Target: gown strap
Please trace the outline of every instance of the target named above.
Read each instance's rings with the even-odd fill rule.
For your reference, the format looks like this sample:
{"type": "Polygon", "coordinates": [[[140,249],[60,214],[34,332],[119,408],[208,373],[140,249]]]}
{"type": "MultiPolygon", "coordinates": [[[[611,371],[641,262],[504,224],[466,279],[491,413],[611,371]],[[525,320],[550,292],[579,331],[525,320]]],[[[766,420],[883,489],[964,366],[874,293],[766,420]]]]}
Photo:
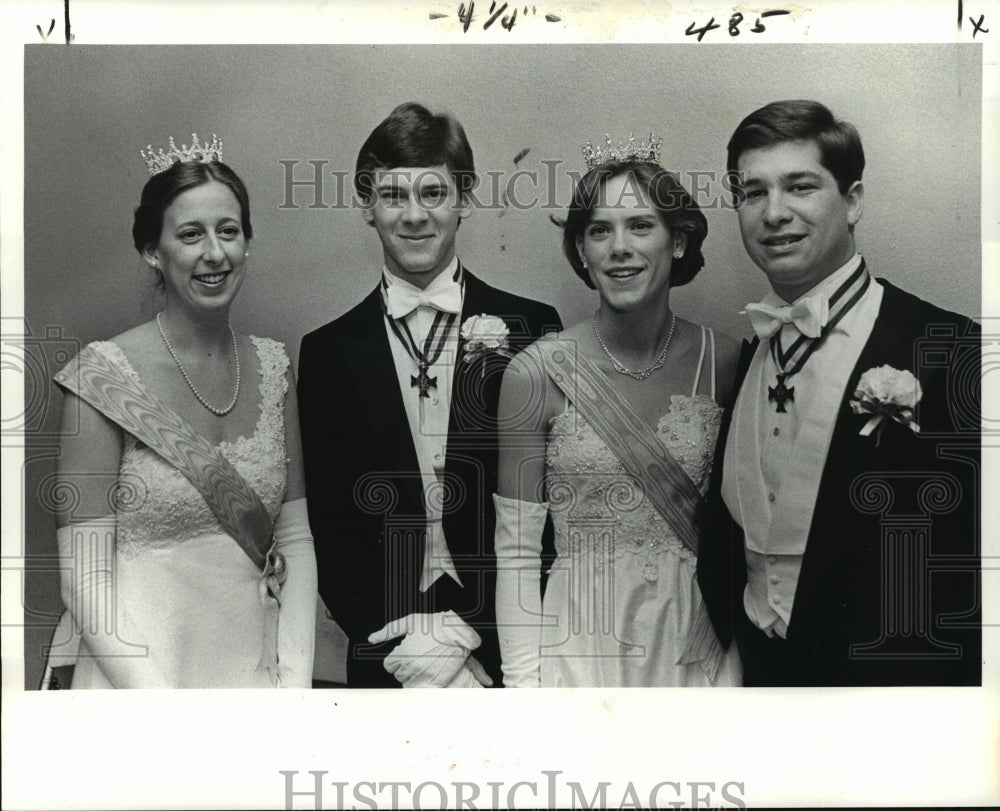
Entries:
{"type": "Polygon", "coordinates": [[[716,401],[716,344],[713,329],[707,328],[710,346],[710,395],[712,400],[716,401]]]}
{"type": "Polygon", "coordinates": [[[707,353],[709,357],[710,396],[715,401],[716,383],[716,347],[713,329],[700,325],[701,343],[699,358],[691,394],[691,398],[697,395],[707,353]]]}

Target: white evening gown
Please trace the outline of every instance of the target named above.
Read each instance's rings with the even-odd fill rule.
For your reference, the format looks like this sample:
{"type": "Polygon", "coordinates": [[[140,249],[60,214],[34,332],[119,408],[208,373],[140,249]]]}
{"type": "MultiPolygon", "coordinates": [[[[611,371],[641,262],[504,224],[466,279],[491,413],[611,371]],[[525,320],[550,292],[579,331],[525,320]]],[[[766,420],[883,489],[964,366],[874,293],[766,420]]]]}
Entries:
{"type": "MultiPolygon", "coordinates": [[[[199,493],[182,474],[130,434],[125,434],[121,461],[117,510],[116,595],[125,607],[136,634],[148,648],[148,653],[171,686],[179,688],[248,687],[272,688],[266,669],[257,670],[263,644],[265,616],[259,592],[260,573],[236,541],[225,533],[199,493]]],[[[288,361],[283,345],[270,339],[251,336],[259,361],[260,414],[253,435],[216,446],[263,501],[273,522],[282,507],[286,484],[284,416],[288,361]]],[[[71,689],[111,688],[97,662],[82,644],[71,689]]],[[[138,376],[119,346],[108,341],[91,344],[135,380],[138,376]]],[[[127,626],[118,635],[128,643],[130,630],[127,626]]]]}
{"type": "MultiPolygon", "coordinates": [[[[547,497],[555,531],[556,558],[548,578],[543,604],[540,684],[544,687],[622,687],[739,686],[742,671],[734,644],[726,652],[713,683],[699,663],[678,664],[702,597],[696,579],[696,560],[652,504],[644,498],[642,489],[571,401],[563,412],[552,418],[546,456],[547,497]]],[[[696,393],[705,359],[703,330],[702,362],[690,396],[674,394],[656,429],[658,437],[703,494],[707,487],[722,411],[712,396],[696,393]]]]}

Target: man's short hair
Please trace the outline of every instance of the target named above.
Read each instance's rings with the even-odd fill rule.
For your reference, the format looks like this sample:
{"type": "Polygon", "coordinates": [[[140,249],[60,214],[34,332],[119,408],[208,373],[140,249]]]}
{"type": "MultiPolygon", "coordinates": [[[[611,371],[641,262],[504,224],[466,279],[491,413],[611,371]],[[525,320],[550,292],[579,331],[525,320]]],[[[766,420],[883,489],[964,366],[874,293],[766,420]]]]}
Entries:
{"type": "Polygon", "coordinates": [[[862,179],[865,159],[860,137],[855,127],[848,122],[837,120],[829,109],[819,102],[808,100],[787,100],[773,102],[758,109],[745,118],[735,130],[727,146],[727,171],[737,173],[739,156],[747,150],[768,147],[787,141],[814,141],[819,149],[821,163],[836,179],[840,193],[844,196],[853,183],[862,179]]]}
{"type": "Polygon", "coordinates": [[[358,197],[365,203],[370,202],[374,192],[374,175],[376,171],[401,167],[422,167],[447,166],[460,194],[464,195],[471,191],[476,180],[473,153],[463,128],[456,118],[447,113],[433,114],[421,104],[409,102],[398,106],[371,133],[359,151],[353,184],[358,197]]]}

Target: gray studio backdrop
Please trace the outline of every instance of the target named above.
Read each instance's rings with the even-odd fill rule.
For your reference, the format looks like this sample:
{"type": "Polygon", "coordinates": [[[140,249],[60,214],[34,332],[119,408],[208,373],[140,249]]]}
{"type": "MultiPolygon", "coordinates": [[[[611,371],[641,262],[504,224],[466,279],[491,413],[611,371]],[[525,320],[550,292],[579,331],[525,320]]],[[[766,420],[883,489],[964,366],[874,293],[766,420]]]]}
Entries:
{"type": "MultiPolygon", "coordinates": [[[[760,105],[780,98],[815,98],[858,126],[868,157],[864,216],[855,234],[873,272],[945,307],[980,316],[981,51],[974,45],[839,45],[719,46],[689,45],[345,46],[29,46],[25,48],[25,328],[54,372],[62,349],[113,335],[151,316],[154,305],[147,268],[131,246],[131,219],[146,174],[139,147],[218,133],[225,141],[225,158],[250,188],[254,231],[250,271],[233,314],[236,329],[281,339],[295,362],[301,335],[346,311],[376,284],[382,259],[378,239],[351,204],[350,174],[363,138],[397,103],[413,100],[454,113],[463,122],[484,180],[480,207],[459,231],[459,252],[467,266],[490,283],[555,304],[568,324],[589,316],[596,301],[561,257],[559,231],[548,219],[570,199],[570,172],[582,172],[581,143],[653,132],[663,137],[662,164],[702,187],[700,202],[711,201],[705,270],[673,298],[679,314],[739,337],[749,333],[741,308],[767,291],[763,276],[743,254],[734,213],[722,205],[722,187],[708,175],[724,171],[726,140],[739,119],[760,105]],[[322,189],[298,186],[290,197],[286,179],[311,180],[321,165],[322,189]]],[[[55,465],[60,395],[34,371],[24,377],[32,418],[23,480],[26,554],[34,560],[26,579],[25,686],[36,687],[42,667],[41,651],[59,609],[53,517],[43,494],[55,465]]]]}

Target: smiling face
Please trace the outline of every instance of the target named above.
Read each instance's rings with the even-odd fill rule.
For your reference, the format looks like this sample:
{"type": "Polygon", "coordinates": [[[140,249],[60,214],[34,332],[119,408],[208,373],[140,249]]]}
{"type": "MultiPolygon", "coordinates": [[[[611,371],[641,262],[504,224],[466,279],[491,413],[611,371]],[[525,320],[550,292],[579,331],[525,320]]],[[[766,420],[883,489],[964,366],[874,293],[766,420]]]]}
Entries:
{"type": "Polygon", "coordinates": [[[606,181],[599,203],[592,208],[592,216],[577,241],[577,249],[603,302],[615,310],[630,310],[653,303],[666,307],[669,299],[670,275],[673,259],[683,255],[686,243],[686,234],[668,228],[640,185],[628,175],[619,175],[606,181]]]}
{"type": "Polygon", "coordinates": [[[742,190],[746,197],[737,210],[742,239],[748,255],[767,275],[773,289],[788,302],[809,290],[847,262],[856,251],[852,228],[861,218],[863,189],[860,180],[854,183],[841,195],[835,177],[821,164],[819,147],[813,141],[787,141],[771,146],[747,150],[739,156],[738,167],[743,176],[742,190]]]}
{"type": "Polygon", "coordinates": [[[147,246],[143,253],[147,262],[162,273],[168,307],[177,306],[199,310],[213,310],[229,307],[243,280],[246,257],[246,239],[242,230],[240,205],[232,191],[221,183],[213,181],[190,189],[178,195],[164,212],[162,230],[158,244],[147,246]]]}
{"type": "Polygon", "coordinates": [[[385,263],[391,273],[423,289],[451,262],[455,252],[455,240],[460,221],[471,213],[471,206],[460,197],[450,172],[446,166],[424,168],[405,167],[376,171],[374,179],[374,197],[363,211],[364,220],[375,228],[382,243],[385,263]]]}

